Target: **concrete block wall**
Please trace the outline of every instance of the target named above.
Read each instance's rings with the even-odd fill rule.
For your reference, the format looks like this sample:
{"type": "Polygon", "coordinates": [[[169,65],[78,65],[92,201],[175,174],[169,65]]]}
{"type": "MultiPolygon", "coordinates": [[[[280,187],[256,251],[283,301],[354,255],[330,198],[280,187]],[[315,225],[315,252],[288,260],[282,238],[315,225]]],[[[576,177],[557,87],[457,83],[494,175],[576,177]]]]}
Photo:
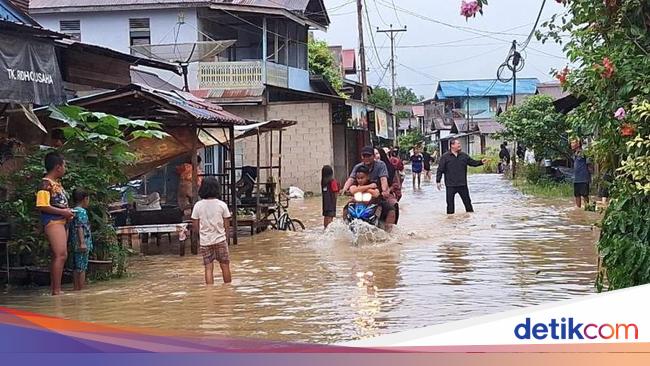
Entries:
{"type": "MultiPolygon", "coordinates": [[[[282,177],[282,187],[296,186],[305,191],[320,193],[320,181],[322,165],[333,165],[333,153],[332,126],[330,104],[321,102],[296,102],[294,103],[271,103],[266,106],[255,106],[225,107],[229,111],[247,119],[264,121],[264,107],[267,113],[266,120],[279,119],[294,120],[298,123],[283,132],[282,177]]],[[[256,165],[257,156],[256,143],[256,136],[237,141],[237,149],[241,154],[241,164],[246,165],[256,165]]],[[[269,165],[270,147],[270,135],[264,134],[260,141],[261,148],[260,153],[261,165],[269,165]]],[[[273,134],[273,163],[277,164],[278,148],[278,133],[273,134]]],[[[266,175],[262,171],[260,178],[262,182],[266,181],[266,175]]]]}
{"type": "Polygon", "coordinates": [[[322,102],[309,102],[307,103],[286,103],[269,104],[268,109],[268,119],[279,119],[296,120],[298,125],[288,128],[283,135],[283,186],[287,187],[291,185],[296,186],[305,191],[310,191],[316,193],[320,193],[320,186],[321,170],[323,165],[333,165],[332,125],[330,104],[322,102]]]}

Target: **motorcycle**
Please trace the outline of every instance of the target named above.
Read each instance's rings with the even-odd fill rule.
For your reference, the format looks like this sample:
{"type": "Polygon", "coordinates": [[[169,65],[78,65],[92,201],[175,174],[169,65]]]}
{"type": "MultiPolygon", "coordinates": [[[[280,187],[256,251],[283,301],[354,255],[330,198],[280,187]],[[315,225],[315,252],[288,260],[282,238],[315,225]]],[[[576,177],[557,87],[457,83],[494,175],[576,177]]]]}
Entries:
{"type": "Polygon", "coordinates": [[[369,193],[356,192],[353,196],[353,200],[347,206],[345,211],[346,213],[344,219],[349,224],[356,220],[359,220],[378,227],[380,223],[380,206],[371,202],[373,196],[369,193]]]}

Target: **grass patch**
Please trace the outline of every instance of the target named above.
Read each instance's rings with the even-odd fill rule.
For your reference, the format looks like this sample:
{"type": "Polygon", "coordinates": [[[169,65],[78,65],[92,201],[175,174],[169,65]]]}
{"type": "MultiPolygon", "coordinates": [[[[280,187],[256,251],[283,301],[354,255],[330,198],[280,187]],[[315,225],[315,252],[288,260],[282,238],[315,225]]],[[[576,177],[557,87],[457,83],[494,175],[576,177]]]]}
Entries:
{"type": "Polygon", "coordinates": [[[573,185],[570,183],[557,183],[545,180],[541,180],[536,183],[532,183],[521,177],[513,180],[513,186],[520,190],[523,194],[546,198],[569,198],[573,196],[573,185]]]}

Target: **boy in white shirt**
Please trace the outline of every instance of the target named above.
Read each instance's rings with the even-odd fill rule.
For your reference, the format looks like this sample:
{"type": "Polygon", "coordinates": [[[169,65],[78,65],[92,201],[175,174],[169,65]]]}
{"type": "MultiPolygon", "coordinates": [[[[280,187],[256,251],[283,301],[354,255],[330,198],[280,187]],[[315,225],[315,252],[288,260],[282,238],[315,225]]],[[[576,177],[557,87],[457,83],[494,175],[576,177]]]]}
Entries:
{"type": "Polygon", "coordinates": [[[199,234],[200,252],[203,258],[203,263],[205,267],[205,281],[208,286],[214,283],[213,273],[214,265],[214,261],[218,261],[221,269],[224,283],[231,283],[230,263],[228,245],[228,236],[230,229],[230,221],[231,215],[225,202],[218,199],[219,193],[219,182],[214,178],[206,178],[203,181],[199,190],[200,201],[196,203],[193,209],[191,217],[193,231],[198,228],[199,234]]]}

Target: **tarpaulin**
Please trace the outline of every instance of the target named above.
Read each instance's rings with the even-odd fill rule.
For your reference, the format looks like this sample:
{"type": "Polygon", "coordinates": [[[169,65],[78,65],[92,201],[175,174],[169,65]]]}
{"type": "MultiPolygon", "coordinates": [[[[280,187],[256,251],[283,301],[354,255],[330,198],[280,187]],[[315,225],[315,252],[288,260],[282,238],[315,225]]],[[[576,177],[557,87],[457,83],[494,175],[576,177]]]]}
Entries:
{"type": "Polygon", "coordinates": [[[66,102],[62,79],[53,44],[29,38],[18,37],[0,34],[0,102],[21,104],[30,103],[38,105],[61,104],[66,102]]]}

